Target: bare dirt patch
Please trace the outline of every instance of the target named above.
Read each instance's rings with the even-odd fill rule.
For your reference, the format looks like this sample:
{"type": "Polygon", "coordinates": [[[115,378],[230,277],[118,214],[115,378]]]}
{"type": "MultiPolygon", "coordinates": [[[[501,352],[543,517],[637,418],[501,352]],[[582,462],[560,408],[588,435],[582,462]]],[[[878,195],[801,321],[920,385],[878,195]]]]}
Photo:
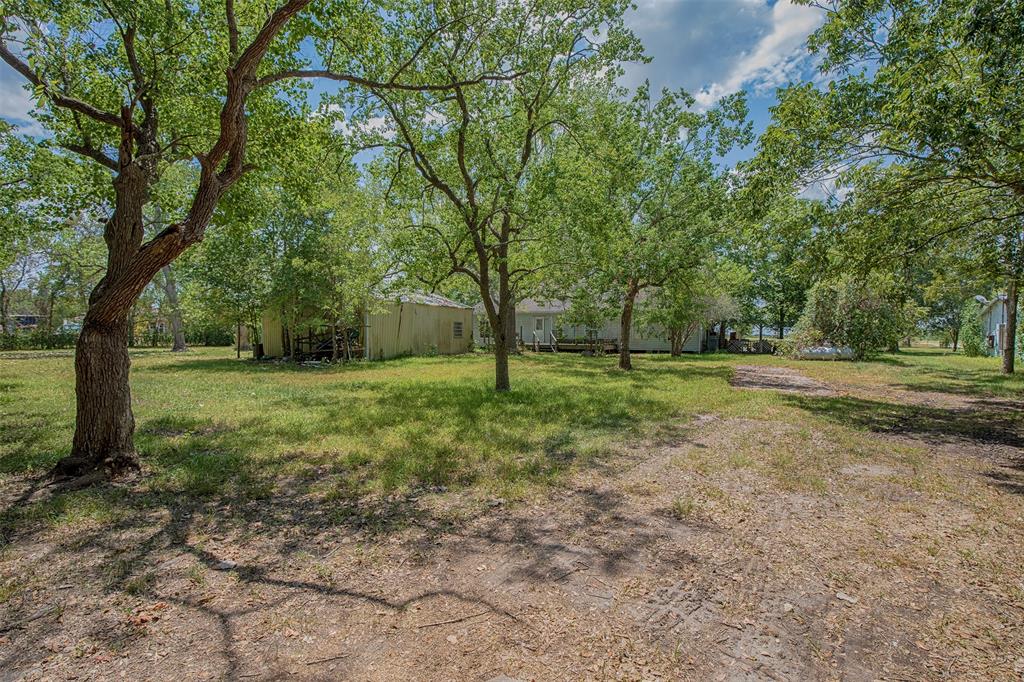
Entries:
{"type": "Polygon", "coordinates": [[[587,469],[548,495],[512,505],[436,490],[420,490],[406,495],[332,502],[311,492],[312,481],[293,480],[260,503],[153,502],[128,485],[123,491],[131,512],[120,520],[15,534],[0,555],[5,598],[0,620],[0,669],[8,679],[221,679],[488,680],[502,675],[521,680],[578,679],[806,680],[811,679],[1017,679],[1024,654],[1024,591],[1019,570],[1020,538],[1024,536],[1024,496],[991,480],[992,464],[877,434],[873,451],[853,453],[829,432],[785,423],[707,416],[662,435],[661,441],[636,444],[602,468],[587,469]]]}
{"type": "Polygon", "coordinates": [[[785,367],[740,365],[736,367],[731,383],[734,387],[747,389],[772,390],[814,396],[827,396],[834,395],[835,391],[827,385],[821,382],[810,378],[794,369],[785,367]]]}

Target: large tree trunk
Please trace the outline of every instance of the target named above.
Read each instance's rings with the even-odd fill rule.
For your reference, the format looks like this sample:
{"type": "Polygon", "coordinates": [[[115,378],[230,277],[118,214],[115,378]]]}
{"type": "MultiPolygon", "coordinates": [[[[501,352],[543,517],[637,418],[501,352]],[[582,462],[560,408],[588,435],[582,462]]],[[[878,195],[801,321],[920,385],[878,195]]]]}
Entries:
{"type": "Polygon", "coordinates": [[[520,354],[520,348],[517,340],[518,336],[516,327],[517,323],[515,312],[516,300],[511,294],[509,296],[508,309],[505,314],[506,319],[505,323],[507,332],[506,335],[508,351],[510,355],[516,355],[520,354]]]}
{"type": "Polygon", "coordinates": [[[162,267],[163,281],[163,287],[169,309],[169,315],[173,340],[172,352],[185,352],[187,349],[180,306],[177,293],[176,282],[173,275],[170,264],[162,267]]]}
{"type": "Polygon", "coordinates": [[[780,306],[779,313],[779,325],[777,331],[777,336],[779,340],[784,339],[785,319],[785,308],[780,306]]]}
{"type": "Polygon", "coordinates": [[[510,349],[515,343],[515,323],[514,304],[505,263],[500,263],[498,268],[499,272],[499,285],[498,289],[497,316],[491,321],[497,331],[495,335],[495,391],[500,392],[510,391],[509,360],[510,349]]]}
{"type": "Polygon", "coordinates": [[[116,203],[114,211],[104,228],[104,237],[108,252],[106,272],[91,294],[88,308],[76,346],[76,426],[71,453],[54,467],[54,475],[82,476],[93,474],[115,475],[126,470],[139,469],[133,443],[134,419],[131,408],[128,347],[134,336],[134,309],[140,293],[166,262],[140,269],[135,258],[143,239],[143,208],[147,200],[151,177],[139,165],[132,165],[122,171],[114,181],[116,203]]]}
{"type": "Polygon", "coordinates": [[[1002,374],[1013,374],[1015,370],[1016,338],[1017,327],[1018,289],[1018,281],[1013,277],[1008,284],[1006,307],[1007,305],[1005,343],[1002,358],[1002,374]]]}
{"type": "MultiPolygon", "coordinates": [[[[182,252],[201,240],[222,195],[246,172],[245,153],[247,138],[246,100],[257,84],[256,75],[276,35],[311,0],[289,0],[268,16],[248,46],[240,50],[233,10],[229,8],[230,66],[225,71],[226,87],[222,94],[219,131],[207,153],[197,153],[199,180],[183,221],[170,225],[144,244],[143,210],[151,187],[158,180],[161,148],[158,142],[158,114],[150,94],[158,90],[135,61],[128,43],[136,28],[130,26],[124,42],[134,77],[131,104],[122,104],[118,113],[79,107],[80,111],[118,131],[120,137],[116,160],[97,148],[86,154],[114,171],[114,209],[103,230],[107,253],[107,271],[92,293],[76,348],[76,427],[71,454],[56,465],[54,473],[87,477],[109,475],[139,467],[133,445],[134,422],[129,391],[128,315],[147,284],[182,252]]],[[[32,74],[32,67],[4,47],[0,57],[38,86],[40,79],[32,74]]],[[[63,99],[42,88],[57,107],[76,109],[63,99]]]]}
{"type": "Polygon", "coordinates": [[[619,368],[623,370],[632,370],[630,346],[632,321],[636,297],[638,292],[635,282],[630,281],[624,301],[620,319],[619,350],[619,368]]]}
{"type": "Polygon", "coordinates": [[[77,406],[75,431],[71,455],[58,462],[53,473],[59,476],[80,476],[86,474],[113,474],[139,468],[133,442],[134,424],[129,383],[130,360],[127,347],[129,327],[128,316],[124,315],[113,323],[95,323],[88,314],[76,345],[75,369],[77,406]]]}
{"type": "Polygon", "coordinates": [[[492,296],[488,280],[484,278],[480,283],[480,291],[484,304],[484,310],[490,329],[495,361],[495,391],[500,392],[510,391],[509,358],[511,348],[515,343],[514,316],[514,303],[512,303],[506,274],[499,268],[499,287],[497,300],[492,296]]]}
{"type": "Polygon", "coordinates": [[[238,329],[238,345],[240,351],[244,352],[252,350],[252,345],[251,347],[249,329],[248,324],[240,323],[238,329]]]}
{"type": "Polygon", "coordinates": [[[508,340],[503,333],[495,336],[495,390],[499,392],[506,392],[510,390],[509,362],[509,355],[508,340]]]}
{"type": "Polygon", "coordinates": [[[0,334],[7,334],[9,327],[9,296],[6,284],[0,284],[0,334]]]}
{"type": "Polygon", "coordinates": [[[959,327],[952,329],[952,351],[955,353],[958,349],[959,331],[959,327]]]}

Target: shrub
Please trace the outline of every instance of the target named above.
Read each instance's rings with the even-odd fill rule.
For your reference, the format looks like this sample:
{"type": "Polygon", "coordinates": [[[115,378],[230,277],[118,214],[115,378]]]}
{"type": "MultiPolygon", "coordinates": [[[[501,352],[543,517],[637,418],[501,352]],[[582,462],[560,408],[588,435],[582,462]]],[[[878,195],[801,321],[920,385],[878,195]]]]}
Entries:
{"type": "Polygon", "coordinates": [[[979,357],[986,354],[986,342],[980,319],[980,304],[974,300],[969,300],[964,305],[962,316],[962,323],[960,335],[960,345],[965,355],[969,357],[979,357]]]}
{"type": "Polygon", "coordinates": [[[782,357],[795,357],[799,348],[797,340],[793,338],[787,338],[783,339],[772,340],[775,348],[774,355],[782,357]]]}
{"type": "Polygon", "coordinates": [[[0,350],[42,350],[74,348],[79,333],[73,331],[48,332],[40,330],[32,330],[30,331],[20,331],[10,334],[0,334],[0,350]]]}
{"type": "Polygon", "coordinates": [[[234,330],[221,324],[210,323],[204,324],[194,322],[185,326],[186,343],[190,345],[219,346],[230,346],[235,344],[234,330]]]}
{"type": "Polygon", "coordinates": [[[914,309],[901,301],[890,279],[879,276],[872,276],[865,279],[844,275],[840,277],[817,282],[809,291],[804,311],[796,326],[794,337],[796,345],[801,348],[823,345],[852,348],[855,359],[862,359],[868,355],[894,346],[911,325],[914,309]]]}

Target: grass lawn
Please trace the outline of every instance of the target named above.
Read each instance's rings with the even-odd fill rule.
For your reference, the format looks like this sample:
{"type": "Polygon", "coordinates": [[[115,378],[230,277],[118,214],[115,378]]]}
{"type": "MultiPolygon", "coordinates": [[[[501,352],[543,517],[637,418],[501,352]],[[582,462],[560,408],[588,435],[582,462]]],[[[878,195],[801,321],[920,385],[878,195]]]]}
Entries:
{"type": "MultiPolygon", "coordinates": [[[[914,349],[866,363],[794,362],[771,357],[638,355],[633,373],[618,372],[614,358],[585,358],[574,355],[529,354],[512,360],[513,392],[503,395],[492,391],[492,362],[489,356],[409,358],[387,362],[317,368],[236,360],[230,348],[198,348],[180,356],[159,349],[133,352],[132,385],[138,444],[152,489],[177,494],[258,497],[272,495],[274,482],[281,476],[339,476],[337,494],[388,492],[420,485],[471,486],[493,495],[520,497],[533,485],[551,483],[569,466],[601,458],[611,444],[634,438],[672,420],[706,413],[755,415],[795,422],[831,409],[829,402],[801,405],[780,394],[734,391],[728,384],[735,364],[792,365],[824,381],[870,386],[883,382],[916,391],[939,391],[979,396],[1020,396],[1024,379],[1000,375],[997,359],[956,356],[936,349],[914,349]]],[[[0,354],[0,474],[43,472],[68,450],[74,419],[73,362],[69,352],[0,354]]]]}
{"type": "MultiPolygon", "coordinates": [[[[267,496],[280,476],[340,475],[338,494],[388,492],[419,485],[472,486],[493,495],[521,495],[532,485],[550,483],[570,464],[602,456],[611,440],[628,438],[670,418],[729,407],[727,362],[670,362],[664,358],[641,358],[634,374],[616,372],[613,359],[588,359],[568,355],[513,358],[514,391],[503,396],[492,391],[492,361],[487,355],[402,359],[388,362],[317,368],[236,360],[231,349],[201,348],[184,355],[142,350],[133,354],[132,384],[138,446],[147,467],[148,483],[154,490],[195,495],[267,496]]],[[[0,357],[4,380],[0,473],[43,472],[66,451],[73,429],[73,358],[62,355],[29,354],[0,357]]]]}
{"type": "MultiPolygon", "coordinates": [[[[132,389],[143,475],[131,481],[68,493],[45,489],[41,476],[68,448],[74,426],[73,359],[69,352],[0,354],[0,564],[19,574],[0,581],[0,603],[11,623],[28,617],[46,587],[31,574],[51,551],[55,575],[84,561],[95,567],[82,582],[92,608],[137,609],[154,602],[233,622],[201,597],[216,585],[221,596],[258,583],[257,601],[285,584],[254,564],[242,583],[220,583],[210,568],[230,547],[262,546],[265,559],[285,560],[330,604],[341,574],[371,580],[381,566],[425,566],[442,554],[451,566],[470,560],[453,579],[469,592],[498,590],[477,584],[489,562],[463,549],[439,550],[450,542],[499,542],[504,562],[570,559],[555,547],[588,546],[587,571],[613,537],[634,548],[647,568],[632,578],[607,566],[600,581],[623,586],[616,602],[659,603],[657,580],[681,569],[665,562],[666,546],[717,561],[728,547],[746,557],[769,535],[777,552],[792,554],[779,595],[818,563],[810,556],[832,546],[828,570],[801,578],[826,595],[867,583],[892,584],[892,572],[965,574],[998,589],[1000,599],[1024,608],[1024,583],[1013,592],[1014,550],[1024,526],[1019,456],[1024,445],[1024,378],[1001,376],[996,358],[972,359],[931,348],[911,349],[863,363],[800,362],[766,356],[636,356],[634,372],[618,371],[614,359],[531,353],[511,360],[512,393],[494,394],[491,357],[481,354],[314,367],[236,360],[231,349],[203,348],[180,354],[145,349],[133,352],[132,389]],[[788,378],[795,370],[811,389],[753,390],[735,385],[738,376],[788,378]],[[543,518],[561,518],[558,543],[535,543],[543,518]],[[352,551],[295,549],[300,537],[305,544],[353,542],[352,551]],[[190,558],[178,571],[160,568],[184,547],[190,558]],[[483,533],[479,525],[499,516],[503,525],[483,533]],[[862,572],[840,564],[867,561],[862,572]],[[808,526],[788,526],[809,513],[808,526]]],[[[793,645],[809,678],[837,664],[825,640],[806,633],[793,642],[816,641],[807,653],[793,645]]],[[[688,663],[700,671],[701,655],[666,654],[660,634],[643,651],[666,672],[688,663]]],[[[228,678],[242,670],[236,644],[217,645],[228,678]]],[[[96,651],[133,651],[134,635],[114,645],[87,638],[96,651]]],[[[887,656],[885,664],[920,673],[923,659],[887,656]]],[[[97,672],[87,654],[60,659],[79,672],[97,672]]],[[[985,635],[998,647],[1020,649],[1022,642],[1005,632],[985,635]]],[[[1007,627],[1022,621],[1017,613],[984,619],[984,628],[1007,627]]],[[[25,641],[8,664],[42,660],[25,641]]],[[[411,601],[371,606],[410,618],[411,601]]],[[[574,663],[551,663],[557,677],[577,677],[574,663]]],[[[915,636],[943,641],[929,619],[915,636]]],[[[398,585],[425,585],[434,579],[419,572],[398,585]]],[[[889,604],[880,636],[901,617],[889,604]]],[[[286,626],[265,616],[258,626],[279,633],[286,626]]],[[[697,622],[690,638],[720,637],[697,622]]],[[[576,578],[558,579],[554,587],[566,591],[576,578]]],[[[489,648],[473,661],[495,660],[489,648]]],[[[163,676],[144,665],[135,674],[163,676]]],[[[436,645],[420,637],[409,648],[436,645]]],[[[182,632],[167,632],[180,645],[182,632]]]]}

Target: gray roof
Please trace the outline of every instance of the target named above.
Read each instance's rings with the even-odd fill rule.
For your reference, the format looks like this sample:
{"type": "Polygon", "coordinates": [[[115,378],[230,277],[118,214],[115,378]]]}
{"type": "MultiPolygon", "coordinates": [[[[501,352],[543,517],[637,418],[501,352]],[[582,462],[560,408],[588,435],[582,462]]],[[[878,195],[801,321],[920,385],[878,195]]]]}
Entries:
{"type": "Polygon", "coordinates": [[[553,313],[560,314],[566,312],[569,306],[569,302],[557,300],[545,301],[540,301],[533,299],[524,299],[517,304],[516,309],[517,313],[533,314],[544,313],[553,313]]]}
{"type": "Polygon", "coordinates": [[[433,306],[465,309],[469,309],[472,307],[457,302],[441,295],[436,293],[404,292],[396,295],[397,300],[403,303],[414,303],[433,306]]]}
{"type": "MultiPolygon", "coordinates": [[[[569,302],[556,300],[548,301],[540,301],[533,299],[524,299],[516,304],[516,314],[538,314],[549,313],[560,314],[566,312],[569,307],[569,302]]],[[[485,309],[482,302],[474,306],[474,310],[481,312],[485,309]]]]}
{"type": "Polygon", "coordinates": [[[997,304],[1005,304],[1008,298],[1008,294],[1002,293],[1003,294],[998,294],[991,300],[986,300],[984,296],[977,296],[975,297],[982,306],[980,313],[985,314],[997,304]]]}

